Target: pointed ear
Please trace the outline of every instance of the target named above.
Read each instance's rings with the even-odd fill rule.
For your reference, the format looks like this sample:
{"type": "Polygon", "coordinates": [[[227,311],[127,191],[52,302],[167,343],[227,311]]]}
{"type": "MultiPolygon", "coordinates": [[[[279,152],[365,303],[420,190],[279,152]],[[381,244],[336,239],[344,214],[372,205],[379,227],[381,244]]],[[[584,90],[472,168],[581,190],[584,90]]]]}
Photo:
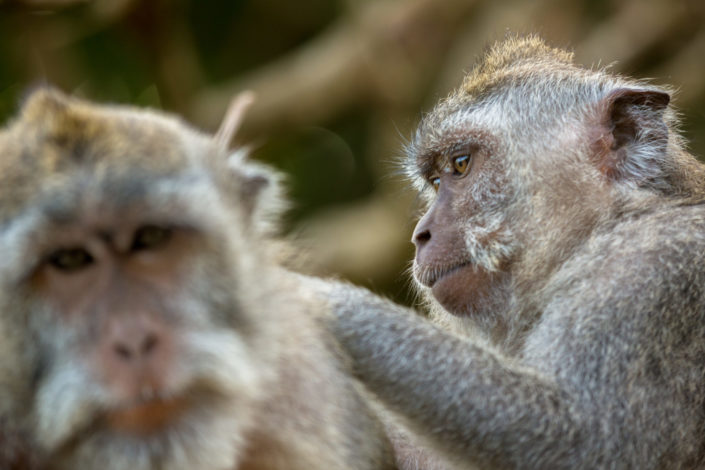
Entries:
{"type": "Polygon", "coordinates": [[[272,168],[249,159],[249,148],[241,147],[233,151],[229,151],[231,141],[239,129],[245,116],[246,112],[255,100],[255,94],[250,91],[244,91],[236,96],[231,102],[218,131],[213,138],[216,146],[221,152],[229,155],[227,161],[228,172],[227,177],[234,203],[240,207],[245,218],[245,222],[256,232],[262,234],[269,234],[275,231],[281,214],[286,208],[282,194],[282,175],[272,168]]]}
{"type": "Polygon", "coordinates": [[[30,91],[26,96],[21,107],[21,116],[24,121],[42,127],[62,116],[69,105],[70,98],[60,90],[49,85],[43,85],[30,91]]]}
{"type": "Polygon", "coordinates": [[[599,115],[597,127],[594,131],[598,137],[592,142],[594,155],[599,171],[612,180],[625,180],[637,183],[654,176],[660,169],[658,156],[664,153],[668,141],[669,129],[663,118],[670,100],[669,94],[663,91],[631,88],[618,88],[608,93],[600,102],[597,108],[599,115]]]}

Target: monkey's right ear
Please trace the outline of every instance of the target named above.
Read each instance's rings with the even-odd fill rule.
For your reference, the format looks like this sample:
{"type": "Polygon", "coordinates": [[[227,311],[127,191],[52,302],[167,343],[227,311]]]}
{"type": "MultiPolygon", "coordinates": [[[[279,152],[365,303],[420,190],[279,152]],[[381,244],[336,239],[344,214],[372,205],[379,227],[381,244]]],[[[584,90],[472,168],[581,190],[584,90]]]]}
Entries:
{"type": "Polygon", "coordinates": [[[669,131],[664,119],[664,114],[670,101],[669,93],[658,90],[631,88],[617,88],[606,95],[598,104],[599,122],[597,132],[598,137],[593,143],[594,155],[599,171],[611,179],[631,182],[638,185],[648,179],[656,177],[660,170],[659,157],[666,149],[669,131]]]}
{"type": "Polygon", "coordinates": [[[50,123],[68,107],[70,98],[58,89],[48,85],[43,85],[30,91],[26,96],[22,104],[20,113],[23,120],[38,125],[44,122],[50,123]]]}

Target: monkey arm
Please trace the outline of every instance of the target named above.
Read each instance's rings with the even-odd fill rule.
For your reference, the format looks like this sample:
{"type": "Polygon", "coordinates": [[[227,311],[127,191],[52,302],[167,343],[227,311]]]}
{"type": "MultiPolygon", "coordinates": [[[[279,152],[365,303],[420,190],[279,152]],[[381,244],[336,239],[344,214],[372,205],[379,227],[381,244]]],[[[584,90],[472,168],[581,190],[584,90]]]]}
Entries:
{"type": "Polygon", "coordinates": [[[334,284],[326,293],[334,316],[333,330],[354,361],[358,376],[388,407],[404,417],[416,433],[429,439],[440,452],[465,464],[472,462],[483,468],[701,468],[703,460],[703,359],[705,355],[705,292],[702,268],[705,258],[705,217],[699,207],[671,207],[623,223],[594,238],[588,247],[565,264],[542,294],[548,300],[543,307],[541,319],[527,335],[520,359],[509,358],[484,343],[452,335],[421,318],[412,311],[350,285],[334,284]]]}
{"type": "Polygon", "coordinates": [[[549,379],[532,370],[514,364],[491,350],[445,332],[405,309],[361,289],[342,285],[330,296],[336,318],[334,329],[336,334],[352,357],[359,376],[387,406],[407,418],[412,428],[429,437],[437,448],[461,461],[501,467],[550,468],[568,467],[573,453],[585,436],[578,422],[579,415],[571,398],[549,379]]]}

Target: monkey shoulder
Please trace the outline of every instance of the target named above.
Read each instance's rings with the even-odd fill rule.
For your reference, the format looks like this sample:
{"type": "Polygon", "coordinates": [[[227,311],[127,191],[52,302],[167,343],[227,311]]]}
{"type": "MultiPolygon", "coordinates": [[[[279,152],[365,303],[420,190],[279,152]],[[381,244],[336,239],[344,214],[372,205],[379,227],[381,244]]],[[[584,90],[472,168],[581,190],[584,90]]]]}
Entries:
{"type": "MultiPolygon", "coordinates": [[[[607,337],[617,338],[622,327],[633,335],[640,332],[649,336],[657,326],[662,329],[685,323],[695,326],[705,325],[705,205],[683,206],[664,206],[649,211],[624,217],[615,224],[598,230],[570,257],[556,270],[538,295],[541,313],[541,323],[547,325],[557,324],[560,329],[582,333],[592,330],[607,337]]],[[[650,340],[648,344],[659,344],[650,340]]]]}
{"type": "Polygon", "coordinates": [[[525,363],[549,377],[572,397],[572,403],[581,419],[604,432],[605,455],[634,455],[647,449],[655,455],[697,455],[705,422],[705,250],[705,206],[664,207],[626,219],[610,229],[596,234],[556,273],[543,293],[544,304],[540,319],[527,338],[522,355],[525,363]]]}
{"type": "Polygon", "coordinates": [[[571,257],[554,274],[549,282],[547,300],[559,302],[564,309],[567,299],[575,299],[574,308],[595,310],[626,311],[630,310],[653,311],[671,310],[673,306],[685,303],[699,311],[705,309],[705,205],[690,206],[666,206],[644,213],[624,218],[612,226],[600,229],[571,257]]]}
{"type": "Polygon", "coordinates": [[[581,384],[592,379],[595,384],[658,384],[671,389],[667,379],[670,373],[677,375],[687,370],[689,385],[705,386],[705,317],[705,205],[665,206],[625,218],[614,226],[596,233],[577,254],[567,261],[554,275],[544,291],[542,318],[527,342],[526,353],[551,369],[563,371],[568,375],[582,375],[581,384]],[[614,379],[628,377],[633,378],[632,382],[614,379]],[[679,368],[670,367],[675,362],[679,362],[679,368]],[[565,357],[573,358],[567,364],[565,357]]]}

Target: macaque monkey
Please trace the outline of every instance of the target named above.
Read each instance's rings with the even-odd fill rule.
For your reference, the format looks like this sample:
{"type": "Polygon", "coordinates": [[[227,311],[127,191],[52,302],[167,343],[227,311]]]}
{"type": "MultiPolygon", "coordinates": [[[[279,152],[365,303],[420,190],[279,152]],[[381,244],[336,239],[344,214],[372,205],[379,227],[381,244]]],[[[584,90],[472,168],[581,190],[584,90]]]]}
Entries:
{"type": "Polygon", "coordinates": [[[618,76],[602,69],[585,69],[574,65],[569,52],[552,48],[536,37],[510,38],[492,47],[457,90],[425,116],[409,146],[406,169],[428,205],[413,234],[415,281],[430,304],[436,325],[407,310],[353,286],[319,283],[335,314],[333,330],[354,361],[356,373],[373,393],[435,452],[461,468],[542,469],[693,469],[705,467],[705,168],[685,150],[668,90],[649,83],[618,76]]]}
{"type": "Polygon", "coordinates": [[[238,100],[216,137],[198,132],[172,116],[128,107],[95,105],[51,89],[40,89],[29,96],[18,116],[0,134],[0,407],[0,469],[152,470],[386,469],[394,466],[385,433],[348,370],[347,361],[322,324],[325,305],[301,288],[299,280],[278,265],[274,225],[281,205],[276,174],[226,149],[248,98],[238,100]]]}

